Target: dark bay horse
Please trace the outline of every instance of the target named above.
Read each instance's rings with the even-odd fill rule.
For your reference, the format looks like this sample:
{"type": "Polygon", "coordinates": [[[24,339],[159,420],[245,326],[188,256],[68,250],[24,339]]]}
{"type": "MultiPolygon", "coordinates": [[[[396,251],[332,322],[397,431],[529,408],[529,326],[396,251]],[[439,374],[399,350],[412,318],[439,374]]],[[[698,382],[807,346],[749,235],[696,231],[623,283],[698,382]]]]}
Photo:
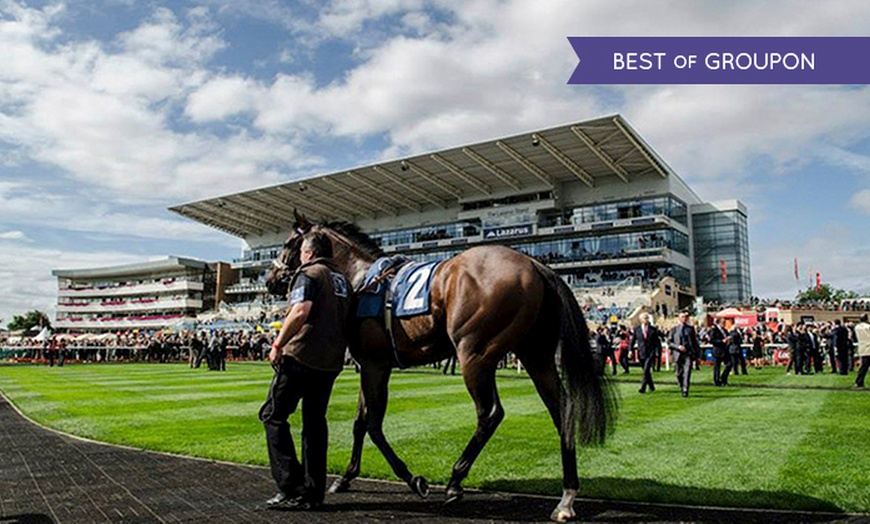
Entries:
{"type": "MultiPolygon", "coordinates": [[[[359,409],[353,430],[354,441],[351,462],[342,478],[337,480],[330,491],[345,491],[359,474],[362,449],[366,432],[385,457],[397,476],[423,497],[429,493],[426,479],[412,475],[385,438],[382,428],[387,404],[389,378],[397,360],[407,367],[437,362],[456,354],[468,392],[477,408],[477,428],[454,467],[446,492],[448,503],[462,498],[462,483],[480,453],[504,417],[495,381],[497,365],[509,351],[514,353],[526,369],[554,423],[560,437],[564,495],[550,517],[558,521],[574,517],[573,503],[578,486],[575,439],[583,445],[603,442],[612,425],[617,409],[611,388],[595,370],[585,319],[569,287],[550,269],[524,254],[505,247],[492,245],[470,248],[437,266],[430,291],[431,313],[410,318],[392,320],[395,353],[383,319],[355,319],[351,331],[350,352],[360,367],[361,381],[359,409]]],[[[285,295],[290,276],[298,266],[302,236],[309,231],[322,231],[332,239],[335,263],[357,291],[362,287],[366,272],[383,251],[354,225],[343,222],[313,224],[296,214],[296,224],[266,280],[271,293],[285,295]]]]}

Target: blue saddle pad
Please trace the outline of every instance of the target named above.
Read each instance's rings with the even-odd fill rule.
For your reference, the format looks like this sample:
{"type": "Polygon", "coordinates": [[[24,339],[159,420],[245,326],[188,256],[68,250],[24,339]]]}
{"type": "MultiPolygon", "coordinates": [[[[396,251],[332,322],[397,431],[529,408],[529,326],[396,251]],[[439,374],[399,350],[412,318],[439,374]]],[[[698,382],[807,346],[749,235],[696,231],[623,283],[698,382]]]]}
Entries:
{"type": "Polygon", "coordinates": [[[424,263],[410,263],[403,266],[396,275],[391,285],[392,299],[392,307],[396,317],[403,318],[430,313],[430,295],[431,283],[436,269],[442,260],[424,263]]]}
{"type": "MultiPolygon", "coordinates": [[[[385,279],[363,293],[358,297],[358,301],[356,313],[357,318],[378,318],[383,317],[386,291],[389,279],[385,279]]],[[[370,267],[367,272],[364,280],[363,287],[367,286],[382,274],[385,269],[390,266],[398,266],[408,260],[403,257],[399,256],[393,257],[385,257],[377,259],[370,267]]]]}

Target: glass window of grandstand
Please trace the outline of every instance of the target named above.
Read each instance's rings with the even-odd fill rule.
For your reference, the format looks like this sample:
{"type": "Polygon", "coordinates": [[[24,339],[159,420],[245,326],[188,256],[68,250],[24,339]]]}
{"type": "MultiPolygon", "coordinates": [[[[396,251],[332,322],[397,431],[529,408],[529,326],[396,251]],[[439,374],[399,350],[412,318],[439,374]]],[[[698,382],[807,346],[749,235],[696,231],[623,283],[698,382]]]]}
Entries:
{"type": "Polygon", "coordinates": [[[567,282],[576,287],[591,288],[589,287],[636,286],[648,288],[656,285],[660,279],[667,277],[673,277],[679,284],[688,286],[690,281],[690,271],[686,268],[674,265],[649,265],[640,267],[594,268],[576,270],[563,276],[567,282]]]}
{"type": "Polygon", "coordinates": [[[418,227],[370,234],[370,237],[382,247],[401,245],[423,242],[476,236],[481,234],[481,224],[471,221],[418,227]]]}
{"type": "Polygon", "coordinates": [[[674,219],[682,224],[687,225],[687,208],[685,203],[671,196],[659,197],[603,204],[574,208],[572,216],[572,223],[578,224],[664,215],[674,219]]]}
{"type": "Polygon", "coordinates": [[[644,256],[656,253],[662,249],[667,248],[688,255],[688,236],[678,231],[668,230],[638,232],[539,242],[531,242],[512,245],[518,250],[547,263],[595,260],[644,256]]]}

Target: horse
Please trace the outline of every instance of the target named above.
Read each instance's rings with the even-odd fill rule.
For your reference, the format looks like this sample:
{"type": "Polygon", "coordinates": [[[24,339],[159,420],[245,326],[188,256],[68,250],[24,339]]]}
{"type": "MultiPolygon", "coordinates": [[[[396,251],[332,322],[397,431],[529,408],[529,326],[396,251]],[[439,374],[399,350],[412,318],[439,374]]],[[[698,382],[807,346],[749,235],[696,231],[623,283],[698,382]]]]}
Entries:
{"type": "MultiPolygon", "coordinates": [[[[496,368],[509,352],[513,352],[526,370],[545,406],[560,437],[563,486],[562,498],[550,516],[556,522],[574,518],[574,499],[579,488],[576,442],[583,446],[603,443],[613,426],[617,408],[613,389],[605,377],[596,371],[585,318],[570,288],[554,271],[529,256],[501,245],[472,246],[437,266],[432,277],[429,314],[392,320],[392,335],[386,330],[384,318],[351,319],[349,350],[360,369],[361,383],[357,416],[353,426],[352,458],[344,474],[329,488],[332,493],[350,490],[351,481],[359,475],[363,442],[367,432],[397,476],[422,498],[429,494],[428,482],[422,476],[414,476],[388,443],[382,429],[388,398],[388,384],[392,370],[400,361],[403,367],[430,364],[454,356],[458,359],[464,383],[474,403],[477,416],[477,428],[454,466],[446,490],[446,504],[463,498],[462,481],[504,417],[496,385],[496,368]]],[[[355,225],[347,222],[313,223],[294,211],[295,222],[280,254],[267,274],[267,287],[272,294],[285,296],[293,272],[300,265],[299,256],[303,236],[310,231],[321,231],[331,239],[334,253],[333,261],[358,293],[362,287],[367,270],[384,251],[355,225]]]]}

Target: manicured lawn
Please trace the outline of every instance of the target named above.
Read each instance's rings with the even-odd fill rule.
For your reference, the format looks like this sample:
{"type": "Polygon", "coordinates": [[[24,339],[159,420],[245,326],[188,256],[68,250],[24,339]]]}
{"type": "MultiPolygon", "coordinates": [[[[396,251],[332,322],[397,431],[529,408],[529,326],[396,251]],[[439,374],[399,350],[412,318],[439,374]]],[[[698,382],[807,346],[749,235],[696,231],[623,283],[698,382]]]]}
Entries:
{"type": "MultiPolygon", "coordinates": [[[[670,371],[655,374],[659,386],[654,394],[638,395],[639,369],[615,378],[622,400],[616,432],[604,447],[580,451],[581,496],[674,503],[835,511],[870,512],[870,391],[848,390],[855,376],[786,376],[782,368],[750,371],[748,376],[733,377],[729,388],[712,388],[709,367],[695,374],[691,397],[682,399],[670,371]]],[[[89,438],[157,450],[253,464],[267,464],[263,429],[256,417],[271,378],[271,369],[263,363],[229,363],[227,373],[192,370],[181,364],[79,365],[54,368],[21,365],[0,367],[0,389],[27,414],[43,424],[89,438]]],[[[445,376],[428,368],[394,374],[385,432],[414,473],[425,475],[431,482],[446,484],[453,464],[473,431],[476,417],[460,376],[445,376]]],[[[499,387],[507,417],[471,471],[465,486],[556,495],[562,493],[558,437],[531,383],[513,370],[502,371],[499,387]]],[[[350,452],[352,422],[356,408],[358,376],[347,369],[337,380],[330,407],[330,472],[339,474],[346,467],[350,452]]],[[[368,442],[363,457],[364,476],[391,479],[392,473],[376,449],[368,442]]],[[[290,421],[298,439],[299,413],[290,421]]]]}

